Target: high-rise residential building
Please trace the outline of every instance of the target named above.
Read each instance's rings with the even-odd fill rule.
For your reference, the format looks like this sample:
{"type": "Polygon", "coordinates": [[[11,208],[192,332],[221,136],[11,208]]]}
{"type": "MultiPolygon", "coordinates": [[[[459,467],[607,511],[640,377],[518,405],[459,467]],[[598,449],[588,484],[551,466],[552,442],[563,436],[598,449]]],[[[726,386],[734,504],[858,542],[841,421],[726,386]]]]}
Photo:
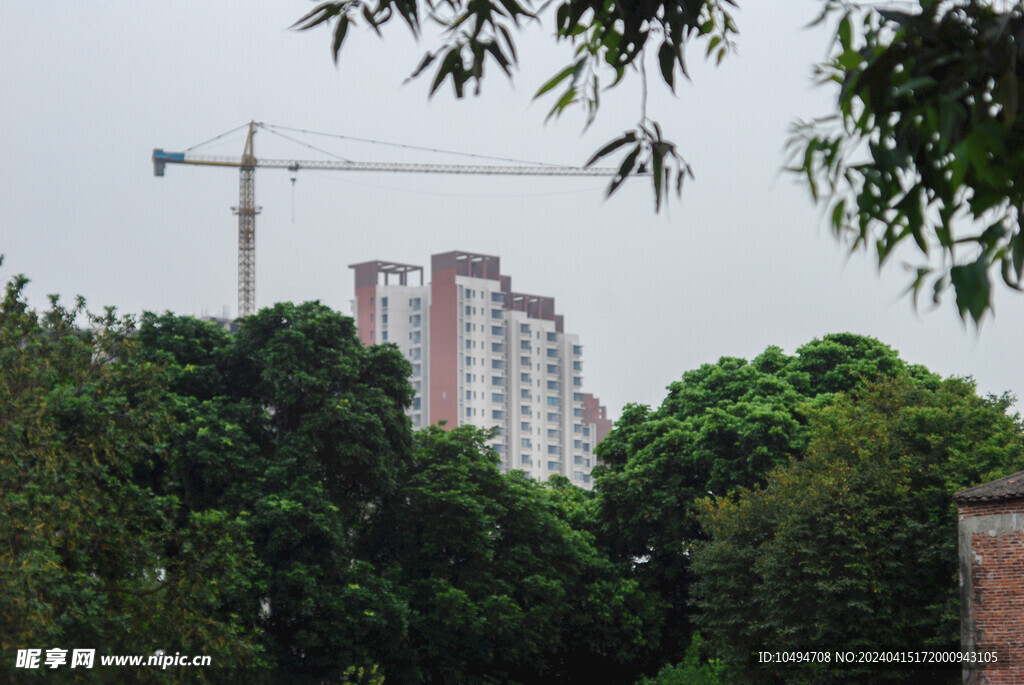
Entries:
{"type": "Polygon", "coordinates": [[[563,317],[555,312],[554,298],[511,291],[511,277],[500,274],[500,257],[457,251],[432,255],[430,283],[424,284],[423,267],[376,260],[349,266],[355,271],[354,315],[363,344],[396,343],[414,367],[411,382],[416,393],[410,413],[414,429],[443,421],[448,427],[466,424],[496,429],[492,445],[501,457],[503,470],[519,469],[540,480],[559,473],[578,485],[589,489],[599,428],[607,433],[606,416],[597,399],[583,392],[582,349],[577,336],[563,331],[563,317]]]}

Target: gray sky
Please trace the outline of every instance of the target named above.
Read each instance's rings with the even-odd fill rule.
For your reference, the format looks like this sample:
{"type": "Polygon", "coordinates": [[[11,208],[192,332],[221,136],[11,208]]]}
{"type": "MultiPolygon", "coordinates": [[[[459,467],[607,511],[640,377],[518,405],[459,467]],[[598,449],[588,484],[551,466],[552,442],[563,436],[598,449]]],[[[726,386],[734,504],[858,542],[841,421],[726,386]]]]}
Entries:
{"type": "MultiPolygon", "coordinates": [[[[817,1],[748,2],[739,16],[739,50],[716,69],[689,55],[694,82],[672,97],[653,78],[648,110],[691,162],[697,176],[661,215],[655,215],[649,184],[636,180],[606,202],[599,179],[511,179],[300,172],[293,191],[287,172],[257,171],[257,306],[315,298],[348,314],[353,282],[347,264],[379,258],[428,265],[429,254],[456,249],[500,255],[517,291],[553,296],[569,330],[585,344],[585,385],[617,414],[625,402],[661,403],[665,387],[684,371],[724,355],[751,357],[773,343],[788,351],[828,332],[849,331],[875,336],[940,374],[974,375],[983,393],[1024,390],[1024,366],[1019,362],[1024,298],[999,291],[994,318],[976,336],[956,315],[951,296],[938,310],[916,313],[901,293],[909,280],[897,257],[880,275],[870,255],[848,256],[834,241],[804,189],[780,173],[789,123],[829,112],[829,93],[812,88],[810,67],[827,53],[828,33],[803,29],[819,9],[817,1]]],[[[550,101],[531,102],[532,92],[571,57],[571,46],[554,44],[543,27],[520,39],[521,66],[513,84],[492,72],[481,97],[457,102],[447,89],[428,101],[426,79],[402,85],[430,41],[416,45],[396,21],[382,40],[361,31],[351,32],[337,68],[331,62],[327,32],[297,33],[286,28],[315,5],[301,0],[63,3],[5,0],[0,5],[0,221],[1,279],[25,272],[32,304],[43,308],[46,294],[85,295],[91,307],[217,314],[236,303],[237,171],[170,165],[164,178],[152,177],[151,149],[182,150],[253,119],[278,125],[416,145],[574,165],[640,118],[637,79],[608,94],[597,122],[584,136],[580,112],[543,124],[550,101]]],[[[355,160],[459,162],[454,158],[307,136],[308,141],[355,160]]],[[[260,133],[256,155],[307,159],[315,153],[260,133]]],[[[241,154],[242,133],[202,149],[211,154],[241,154]]]]}

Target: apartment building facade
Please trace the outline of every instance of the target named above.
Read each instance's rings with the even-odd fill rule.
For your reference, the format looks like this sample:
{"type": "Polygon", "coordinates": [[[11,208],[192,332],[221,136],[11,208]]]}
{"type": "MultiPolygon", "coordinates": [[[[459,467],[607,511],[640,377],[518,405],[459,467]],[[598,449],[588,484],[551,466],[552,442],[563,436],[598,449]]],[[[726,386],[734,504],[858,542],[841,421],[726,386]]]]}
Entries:
{"type": "Polygon", "coordinates": [[[470,425],[496,430],[491,444],[501,457],[502,470],[522,470],[540,481],[559,473],[581,487],[590,488],[595,446],[607,428],[594,420],[605,415],[596,398],[583,392],[582,347],[577,336],[563,331],[564,318],[555,312],[554,298],[513,292],[510,277],[500,273],[500,257],[457,251],[432,255],[430,283],[424,284],[423,267],[376,260],[350,265],[356,274],[353,311],[363,344],[396,343],[413,366],[411,381],[416,394],[410,413],[414,429],[444,421],[447,426],[470,425]]]}

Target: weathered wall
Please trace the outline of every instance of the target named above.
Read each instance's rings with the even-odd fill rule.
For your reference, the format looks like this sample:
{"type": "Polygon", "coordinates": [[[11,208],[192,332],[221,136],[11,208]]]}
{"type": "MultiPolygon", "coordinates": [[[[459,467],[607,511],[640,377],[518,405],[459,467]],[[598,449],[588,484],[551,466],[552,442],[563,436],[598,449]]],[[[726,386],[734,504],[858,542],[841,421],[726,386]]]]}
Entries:
{"type": "Polygon", "coordinates": [[[964,671],[964,683],[1024,683],[1024,500],[1003,501],[959,504],[959,538],[962,648],[966,651],[997,651],[999,663],[964,671]]]}

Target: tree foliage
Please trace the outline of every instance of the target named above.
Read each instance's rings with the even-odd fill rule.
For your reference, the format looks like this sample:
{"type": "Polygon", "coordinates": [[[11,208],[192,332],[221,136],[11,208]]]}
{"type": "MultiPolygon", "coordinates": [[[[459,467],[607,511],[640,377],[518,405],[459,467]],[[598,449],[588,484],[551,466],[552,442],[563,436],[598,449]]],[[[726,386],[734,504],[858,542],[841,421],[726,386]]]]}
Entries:
{"type": "Polygon", "coordinates": [[[258,560],[251,573],[253,591],[229,608],[256,626],[272,672],[294,678],[336,678],[350,667],[369,672],[385,659],[406,627],[405,605],[357,552],[356,540],[365,520],[376,512],[385,496],[394,491],[410,457],[411,431],[404,410],[411,400],[407,363],[394,346],[363,348],[351,320],[317,303],[275,305],[243,320],[236,335],[187,317],[144,315],[139,337],[150,359],[167,366],[178,401],[175,416],[178,426],[170,468],[160,482],[195,512],[222,509],[246,516],[246,532],[258,560]]]}
{"type": "Polygon", "coordinates": [[[694,627],[689,591],[694,579],[692,564],[694,546],[705,537],[700,524],[698,502],[707,495],[727,496],[737,488],[761,485],[772,468],[804,455],[809,441],[808,417],[817,405],[827,405],[837,394],[869,381],[895,377],[912,377],[931,384],[939,380],[922,369],[905,364],[891,348],[870,338],[849,334],[833,334],[802,346],[793,357],[772,346],[752,361],[727,357],[684,374],[681,380],[670,385],[668,395],[658,410],[631,404],[597,451],[604,466],[596,471],[601,539],[644,588],[665,600],[669,608],[660,644],[650,655],[652,665],[682,661],[682,650],[694,627]]]}
{"type": "Polygon", "coordinates": [[[1024,127],[1019,116],[1022,95],[1018,75],[1024,62],[1018,43],[1024,27],[1024,7],[1019,3],[1000,4],[982,0],[951,2],[919,0],[914,12],[885,9],[871,10],[869,5],[829,1],[826,12],[840,12],[833,58],[821,67],[822,80],[839,84],[836,116],[799,128],[795,143],[798,165],[816,199],[829,203],[832,229],[854,247],[873,247],[882,265],[902,242],[915,244],[924,259],[911,286],[915,296],[928,286],[935,300],[952,285],[961,316],[979,322],[991,306],[992,278],[995,273],[1011,288],[1020,290],[1024,268],[1024,238],[1020,231],[1024,193],[1018,186],[1024,166],[1024,127]]]}
{"type": "Polygon", "coordinates": [[[780,671],[754,664],[753,652],[798,649],[899,650],[904,649],[956,649],[959,644],[956,514],[951,495],[958,489],[1017,470],[1024,455],[1024,432],[1018,418],[1006,416],[1009,398],[979,398],[971,381],[950,378],[930,388],[907,377],[863,385],[811,413],[810,442],[804,459],[787,462],[771,472],[764,487],[741,491],[739,498],[711,497],[702,502],[702,520],[711,540],[695,546],[695,595],[701,628],[727,662],[734,680],[764,681],[769,675],[779,682],[863,682],[867,676],[902,681],[906,671],[888,673],[824,664],[780,671]]]}
{"type": "MultiPolygon", "coordinates": [[[[252,627],[220,608],[252,590],[244,567],[255,562],[242,516],[215,509],[192,513],[182,508],[177,497],[155,491],[150,474],[166,466],[173,429],[172,406],[161,369],[143,359],[131,318],[87,316],[82,300],[68,310],[53,296],[49,310],[41,314],[29,309],[23,297],[24,277],[8,284],[0,312],[0,522],[0,674],[13,668],[15,648],[88,647],[103,655],[166,651],[208,655],[223,666],[261,661],[252,627]],[[75,321],[88,317],[90,328],[82,331],[75,321]]],[[[119,678],[170,681],[169,674],[120,671],[119,678]]]]}

